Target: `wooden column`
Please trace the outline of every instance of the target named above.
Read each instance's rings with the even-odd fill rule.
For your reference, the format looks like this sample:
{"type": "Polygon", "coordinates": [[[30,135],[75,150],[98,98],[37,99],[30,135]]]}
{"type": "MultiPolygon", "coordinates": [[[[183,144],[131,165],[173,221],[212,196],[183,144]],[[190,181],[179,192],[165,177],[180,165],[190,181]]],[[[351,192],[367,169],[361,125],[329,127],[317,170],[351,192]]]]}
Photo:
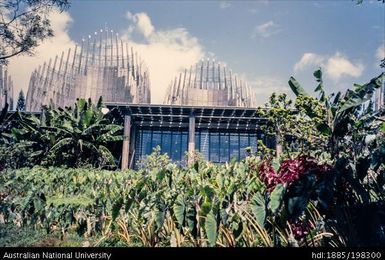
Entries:
{"type": "Polygon", "coordinates": [[[131,121],[131,116],[129,115],[125,115],[124,120],[124,136],[122,148],[122,157],[121,170],[124,170],[128,168],[129,160],[129,155],[130,139],[131,121]]]}
{"type": "Polygon", "coordinates": [[[195,116],[192,112],[189,117],[189,129],[188,153],[188,163],[189,165],[193,163],[194,159],[195,145],[195,116]]]}

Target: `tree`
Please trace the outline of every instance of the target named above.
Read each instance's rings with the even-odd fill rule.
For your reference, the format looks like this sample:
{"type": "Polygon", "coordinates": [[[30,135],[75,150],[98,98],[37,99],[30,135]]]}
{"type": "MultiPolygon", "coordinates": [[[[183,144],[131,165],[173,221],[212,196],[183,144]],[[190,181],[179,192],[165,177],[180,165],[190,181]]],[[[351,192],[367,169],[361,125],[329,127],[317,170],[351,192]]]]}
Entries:
{"type": "MultiPolygon", "coordinates": [[[[363,0],[356,0],[357,5],[359,5],[363,3],[365,1],[363,0]]],[[[379,2],[385,3],[385,0],[376,0],[379,2]]]]}
{"type": "Polygon", "coordinates": [[[23,91],[21,90],[19,93],[18,102],[17,100],[16,110],[20,111],[24,111],[25,109],[25,99],[23,91]]]}
{"type": "Polygon", "coordinates": [[[296,105],[297,109],[304,112],[310,119],[314,120],[316,129],[318,130],[320,136],[325,136],[327,141],[326,145],[333,159],[338,158],[341,152],[349,148],[353,148],[355,144],[347,143],[355,139],[346,137],[355,135],[358,130],[357,126],[360,120],[364,120],[361,125],[365,124],[371,120],[375,120],[376,118],[368,115],[373,112],[369,110],[362,112],[363,105],[371,100],[376,89],[380,88],[385,78],[385,72],[363,85],[355,84],[353,90],[348,89],[343,95],[339,92],[336,94],[326,95],[323,83],[321,70],[319,69],[313,73],[318,83],[318,85],[314,91],[320,95],[317,99],[308,94],[295,78],[291,77],[288,83],[293,92],[297,96],[296,105]]]}
{"type": "Polygon", "coordinates": [[[22,54],[27,54],[32,55],[34,49],[45,39],[54,36],[50,23],[49,16],[54,10],[64,11],[69,5],[69,0],[2,0],[0,4],[0,64],[6,64],[9,58],[22,54]]]}

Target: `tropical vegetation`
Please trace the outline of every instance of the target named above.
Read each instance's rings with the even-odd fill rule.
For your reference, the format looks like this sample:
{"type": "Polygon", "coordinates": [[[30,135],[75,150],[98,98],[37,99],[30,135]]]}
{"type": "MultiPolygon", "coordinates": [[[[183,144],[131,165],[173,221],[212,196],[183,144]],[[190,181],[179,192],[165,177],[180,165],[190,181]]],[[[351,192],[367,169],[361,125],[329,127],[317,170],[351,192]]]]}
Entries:
{"type": "Polygon", "coordinates": [[[3,127],[8,128],[9,132],[3,131],[0,143],[4,144],[0,150],[0,168],[17,168],[36,165],[52,166],[56,165],[72,167],[77,167],[87,165],[91,165],[95,167],[110,168],[116,167],[116,162],[111,152],[107,147],[110,142],[114,142],[122,140],[121,132],[122,126],[109,122],[108,115],[103,113],[102,106],[102,99],[99,99],[98,103],[94,104],[89,100],[79,99],[73,107],[69,107],[64,109],[51,106],[43,108],[42,113],[39,117],[33,114],[26,114],[16,110],[15,114],[4,120],[3,127]]]}
{"type": "Polygon", "coordinates": [[[385,122],[383,110],[374,111],[371,100],[375,91],[383,84],[384,73],[362,85],[357,85],[344,93],[326,94],[321,69],[314,72],[316,82],[315,97],[307,93],[296,79],[290,77],[289,84],[297,98],[293,101],[284,94],[273,94],[265,108],[258,111],[269,122],[262,127],[265,134],[274,136],[283,150],[269,149],[260,141],[258,151],[248,150],[250,156],[239,162],[235,160],[219,165],[208,162],[197,156],[192,164],[175,164],[157,147],[141,164],[141,169],[121,171],[115,169],[120,159],[113,156],[111,144],[122,139],[122,127],[111,119],[110,112],[104,114],[101,100],[96,104],[79,99],[73,108],[45,107],[40,117],[20,111],[10,114],[3,112],[0,121],[1,132],[0,165],[0,224],[4,234],[0,241],[0,245],[12,244],[12,234],[29,234],[37,245],[48,244],[41,241],[54,238],[61,242],[54,245],[131,246],[167,247],[172,246],[197,247],[213,246],[222,247],[297,246],[344,246],[383,245],[385,241],[385,122]]]}

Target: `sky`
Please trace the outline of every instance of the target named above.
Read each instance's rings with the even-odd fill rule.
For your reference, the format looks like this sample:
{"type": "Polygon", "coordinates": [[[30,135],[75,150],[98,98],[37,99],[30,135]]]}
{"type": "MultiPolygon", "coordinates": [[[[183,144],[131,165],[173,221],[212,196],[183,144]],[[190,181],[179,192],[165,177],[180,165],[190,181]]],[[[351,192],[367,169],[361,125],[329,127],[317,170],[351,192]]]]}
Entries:
{"type": "Polygon", "coordinates": [[[271,0],[235,1],[201,0],[192,1],[144,0],[139,1],[127,0],[73,0],[69,9],[62,13],[56,12],[50,16],[55,36],[39,46],[34,57],[22,56],[11,59],[9,67],[16,89],[15,97],[21,88],[26,93],[31,72],[37,67],[85,38],[106,27],[112,29],[122,38],[130,43],[146,63],[149,68],[153,103],[162,103],[169,82],[180,72],[203,59],[215,59],[230,68],[249,84],[257,94],[257,102],[262,106],[273,92],[291,93],[287,83],[290,76],[294,76],[311,94],[317,84],[312,74],[320,66],[324,76],[324,84],[329,92],[343,91],[352,87],[354,83],[363,84],[382,72],[378,62],[385,57],[385,4],[374,0],[364,0],[362,5],[357,5],[355,0],[325,0],[321,1],[271,0]]]}

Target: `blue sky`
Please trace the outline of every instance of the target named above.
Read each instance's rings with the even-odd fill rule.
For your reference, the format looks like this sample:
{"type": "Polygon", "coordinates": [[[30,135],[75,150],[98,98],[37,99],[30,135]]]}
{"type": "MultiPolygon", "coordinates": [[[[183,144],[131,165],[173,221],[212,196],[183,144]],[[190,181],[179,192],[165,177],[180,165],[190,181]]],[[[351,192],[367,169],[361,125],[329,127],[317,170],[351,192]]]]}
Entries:
{"type": "MultiPolygon", "coordinates": [[[[70,46],[107,25],[134,46],[149,65],[155,104],[161,102],[168,83],[179,71],[206,57],[214,58],[224,63],[236,73],[248,81],[258,94],[258,103],[263,104],[272,91],[289,92],[287,81],[292,74],[310,91],[315,87],[312,73],[319,65],[324,69],[325,84],[330,91],[343,90],[351,87],[353,83],[364,83],[380,73],[379,60],[384,55],[385,29],[385,5],[380,2],[365,0],[362,5],[356,5],[354,1],[293,1],[264,0],[260,1],[218,1],[214,0],[184,1],[109,1],[75,0],[66,14],[58,14],[53,17],[57,39],[52,39],[35,58],[22,58],[28,66],[35,67],[62,48],[70,46]]],[[[22,72],[28,74],[27,68],[22,72]]]]}

